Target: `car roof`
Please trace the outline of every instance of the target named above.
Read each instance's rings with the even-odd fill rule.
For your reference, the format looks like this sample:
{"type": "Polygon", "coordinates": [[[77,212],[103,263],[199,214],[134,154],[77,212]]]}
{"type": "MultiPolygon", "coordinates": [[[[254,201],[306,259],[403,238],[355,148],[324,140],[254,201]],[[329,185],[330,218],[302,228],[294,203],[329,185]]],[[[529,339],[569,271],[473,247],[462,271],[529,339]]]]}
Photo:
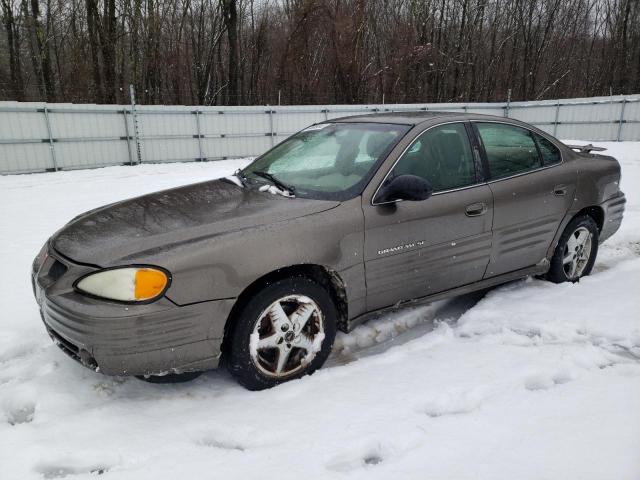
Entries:
{"type": "Polygon", "coordinates": [[[344,117],[328,120],[328,122],[361,122],[396,124],[409,125],[413,126],[428,122],[431,123],[439,123],[443,121],[491,120],[523,125],[522,122],[504,117],[498,116],[459,112],[437,111],[429,111],[423,110],[421,111],[391,112],[364,114],[344,117]]]}

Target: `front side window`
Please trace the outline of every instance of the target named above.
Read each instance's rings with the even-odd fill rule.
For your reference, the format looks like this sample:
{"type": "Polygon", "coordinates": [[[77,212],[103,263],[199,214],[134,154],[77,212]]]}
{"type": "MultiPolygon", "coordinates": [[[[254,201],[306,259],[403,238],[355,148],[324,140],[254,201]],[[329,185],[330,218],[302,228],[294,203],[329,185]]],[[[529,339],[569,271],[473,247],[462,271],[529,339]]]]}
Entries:
{"type": "Polygon", "coordinates": [[[538,134],[534,134],[539,147],[542,158],[543,164],[545,166],[556,164],[561,162],[561,154],[558,148],[551,142],[545,138],[538,134]]]}
{"type": "Polygon", "coordinates": [[[494,179],[503,178],[531,170],[541,166],[537,148],[531,133],[526,129],[510,125],[495,123],[476,123],[478,131],[484,147],[489,165],[490,177],[494,179]]]}
{"type": "Polygon", "coordinates": [[[476,183],[475,170],[473,156],[465,126],[461,123],[453,123],[433,127],[421,134],[399,160],[393,170],[390,178],[405,174],[416,175],[430,182],[435,192],[459,188],[476,183]]]}
{"type": "Polygon", "coordinates": [[[367,181],[375,171],[375,167],[388,155],[391,150],[411,127],[406,125],[370,123],[352,123],[325,123],[312,126],[292,136],[256,160],[242,171],[243,176],[251,183],[261,184],[267,182],[264,177],[264,172],[292,188],[296,197],[345,200],[359,194],[367,181]]]}

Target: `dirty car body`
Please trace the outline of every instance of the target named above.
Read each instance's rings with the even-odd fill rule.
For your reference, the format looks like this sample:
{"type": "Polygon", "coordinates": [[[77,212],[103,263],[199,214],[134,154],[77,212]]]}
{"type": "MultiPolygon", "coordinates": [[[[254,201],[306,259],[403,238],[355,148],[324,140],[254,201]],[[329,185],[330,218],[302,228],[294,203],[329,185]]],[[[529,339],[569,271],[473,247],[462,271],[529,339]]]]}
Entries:
{"type": "MultiPolygon", "coordinates": [[[[307,133],[324,129],[362,128],[361,147],[339,144],[338,158],[350,157],[350,167],[337,164],[319,180],[317,192],[311,183],[288,191],[277,180],[296,179],[298,174],[272,168],[272,181],[251,166],[233,178],[208,181],[125,200],[78,216],[52,236],[33,262],[33,288],[47,331],[64,352],[88,366],[110,375],[155,375],[171,372],[200,371],[217,367],[240,308],[265,286],[288,276],[308,276],[328,290],[336,307],[338,328],[347,331],[370,315],[406,301],[436,299],[480,289],[530,275],[546,274],[563,232],[572,219],[588,215],[598,227],[598,243],[612,235],[621,225],[625,199],[619,188],[620,166],[614,158],[572,150],[546,133],[519,121],[482,115],[424,112],[401,114],[378,114],[338,119],[311,127],[307,133]],[[101,298],[78,289],[78,280],[106,269],[147,265],[167,273],[162,293],[149,301],[131,302],[101,298]],[[382,194],[397,176],[429,178],[429,197],[419,201],[382,194]],[[424,158],[439,157],[438,166],[423,174],[424,158]],[[382,152],[376,142],[382,131],[388,140],[382,152]],[[323,182],[334,182],[342,182],[340,189],[325,188],[323,182]]],[[[328,168],[321,163],[308,168],[328,168]]]]}

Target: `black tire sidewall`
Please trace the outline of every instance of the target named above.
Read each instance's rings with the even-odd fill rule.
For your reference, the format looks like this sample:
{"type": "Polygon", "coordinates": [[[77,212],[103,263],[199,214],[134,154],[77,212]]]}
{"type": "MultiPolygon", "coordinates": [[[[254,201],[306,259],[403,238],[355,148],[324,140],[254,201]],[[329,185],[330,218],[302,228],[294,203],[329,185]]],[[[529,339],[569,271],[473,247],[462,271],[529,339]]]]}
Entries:
{"type": "Polygon", "coordinates": [[[598,253],[599,231],[596,222],[589,216],[584,215],[574,218],[566,227],[558,242],[551,261],[550,269],[546,276],[547,279],[555,283],[560,283],[568,281],[577,282],[581,278],[590,274],[594,265],[598,253]],[[564,270],[563,259],[564,250],[570,235],[572,235],[579,227],[584,227],[588,229],[592,235],[592,243],[589,261],[581,275],[577,279],[571,280],[568,279],[564,270]]]}
{"type": "Polygon", "coordinates": [[[296,276],[274,282],[266,286],[256,294],[245,302],[235,319],[235,325],[230,333],[231,337],[229,343],[230,349],[227,362],[227,367],[234,377],[245,387],[252,390],[259,390],[272,387],[278,384],[310,374],[320,368],[330,354],[336,334],[337,322],[337,313],[335,305],[328,291],[318,283],[306,277],[296,276]],[[289,376],[278,379],[265,375],[255,366],[250,354],[249,341],[256,322],[263,311],[272,303],[278,299],[291,294],[305,295],[315,301],[324,316],[324,332],[325,336],[320,349],[311,363],[303,370],[289,376]]]}

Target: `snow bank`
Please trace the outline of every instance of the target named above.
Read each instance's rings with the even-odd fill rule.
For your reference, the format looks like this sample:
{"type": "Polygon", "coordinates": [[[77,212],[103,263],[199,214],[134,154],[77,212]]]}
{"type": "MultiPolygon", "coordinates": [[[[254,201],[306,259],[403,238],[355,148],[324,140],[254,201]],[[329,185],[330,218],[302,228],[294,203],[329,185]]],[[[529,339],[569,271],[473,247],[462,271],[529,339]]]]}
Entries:
{"type": "Polygon", "coordinates": [[[623,163],[623,187],[629,201],[622,230],[603,245],[593,275],[574,285],[553,285],[535,278],[420,308],[412,307],[382,317],[337,338],[335,351],[326,368],[312,376],[263,392],[249,392],[236,385],[224,371],[207,373],[189,385],[151,385],[134,379],[103,377],[68,360],[47,338],[29,288],[29,264],[48,235],[78,213],[105,203],[167,187],[228,175],[245,161],[124,167],[0,178],[0,250],[2,269],[0,296],[0,479],[84,478],[133,479],[186,478],[414,478],[463,479],[528,478],[640,479],[640,160],[640,143],[601,143],[623,163]]]}

